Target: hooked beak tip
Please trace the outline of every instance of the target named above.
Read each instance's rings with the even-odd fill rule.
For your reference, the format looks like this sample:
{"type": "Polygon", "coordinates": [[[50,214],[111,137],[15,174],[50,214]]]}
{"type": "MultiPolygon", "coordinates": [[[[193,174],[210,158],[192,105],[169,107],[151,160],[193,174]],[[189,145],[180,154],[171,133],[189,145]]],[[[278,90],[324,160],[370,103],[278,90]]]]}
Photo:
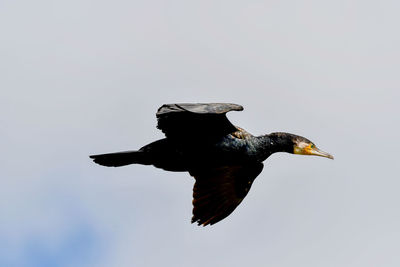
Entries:
{"type": "Polygon", "coordinates": [[[311,153],[311,155],[319,156],[328,158],[333,160],[334,159],[333,155],[330,154],[326,152],[322,151],[318,149],[314,149],[311,153]]]}

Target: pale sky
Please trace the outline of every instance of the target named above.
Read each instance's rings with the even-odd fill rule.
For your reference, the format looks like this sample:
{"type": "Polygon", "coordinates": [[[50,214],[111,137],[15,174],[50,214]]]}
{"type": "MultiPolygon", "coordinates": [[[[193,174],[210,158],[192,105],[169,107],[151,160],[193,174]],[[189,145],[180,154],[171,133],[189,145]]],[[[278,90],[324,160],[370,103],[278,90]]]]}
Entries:
{"type": "Polygon", "coordinates": [[[180,1],[176,0],[124,1],[52,1],[0,0],[0,222],[0,266],[123,266],[210,266],[339,267],[400,266],[399,156],[400,42],[399,1],[180,1]],[[120,168],[106,168],[92,163],[87,155],[139,148],[164,136],[156,128],[155,112],[162,104],[176,102],[230,102],[244,105],[245,111],[228,114],[233,123],[256,135],[279,131],[284,131],[304,136],[335,157],[334,161],[322,158],[277,154],[269,158],[245,200],[228,218],[209,228],[190,224],[193,178],[186,173],[167,172],[148,166],[132,165],[120,168]]]}

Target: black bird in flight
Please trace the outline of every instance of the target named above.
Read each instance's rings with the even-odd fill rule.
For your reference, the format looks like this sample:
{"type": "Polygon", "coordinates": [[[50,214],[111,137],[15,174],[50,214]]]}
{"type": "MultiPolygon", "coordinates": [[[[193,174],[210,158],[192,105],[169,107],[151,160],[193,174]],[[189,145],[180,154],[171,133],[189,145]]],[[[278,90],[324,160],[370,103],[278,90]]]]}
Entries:
{"type": "Polygon", "coordinates": [[[158,122],[157,128],[165,134],[166,138],[151,143],[137,150],[89,156],[95,163],[110,167],[117,167],[132,164],[138,164],[151,165],[168,171],[181,172],[186,171],[196,179],[193,190],[193,212],[192,223],[196,222],[200,225],[211,225],[216,223],[230,215],[246,196],[253,182],[263,169],[263,161],[276,152],[285,152],[303,155],[313,155],[333,159],[333,156],[320,150],[309,140],[303,137],[289,133],[277,132],[260,136],[254,136],[242,129],[232,124],[226,117],[226,113],[230,111],[242,111],[243,107],[237,104],[219,103],[212,103],[208,104],[166,104],[160,107],[156,114],[158,122]]]}

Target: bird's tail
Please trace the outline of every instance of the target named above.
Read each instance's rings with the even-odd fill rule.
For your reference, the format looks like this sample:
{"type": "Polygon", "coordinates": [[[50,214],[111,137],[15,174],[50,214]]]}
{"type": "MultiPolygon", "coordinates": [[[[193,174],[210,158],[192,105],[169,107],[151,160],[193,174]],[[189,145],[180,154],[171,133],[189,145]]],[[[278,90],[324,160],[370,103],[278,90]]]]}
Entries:
{"type": "Polygon", "coordinates": [[[117,167],[132,164],[154,165],[155,167],[170,171],[187,171],[186,158],[182,156],[176,148],[166,139],[162,139],[147,145],[136,151],[128,151],[104,154],[94,155],[89,156],[91,157],[95,163],[105,166],[112,167],[117,167]]]}
{"type": "Polygon", "coordinates": [[[147,153],[139,150],[140,151],[127,151],[104,154],[94,155],[88,156],[97,164],[109,167],[116,167],[123,166],[131,164],[141,164],[148,165],[152,164],[147,153]]]}

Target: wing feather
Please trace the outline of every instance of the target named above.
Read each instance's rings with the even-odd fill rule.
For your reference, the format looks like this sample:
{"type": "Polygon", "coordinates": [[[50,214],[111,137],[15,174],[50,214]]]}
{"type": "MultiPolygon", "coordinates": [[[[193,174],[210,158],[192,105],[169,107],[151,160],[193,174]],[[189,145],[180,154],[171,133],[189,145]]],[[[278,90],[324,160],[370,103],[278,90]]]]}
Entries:
{"type": "Polygon", "coordinates": [[[156,115],[158,122],[157,126],[167,137],[172,139],[176,138],[182,141],[199,137],[203,140],[207,140],[225,135],[236,131],[238,129],[226,118],[226,113],[230,111],[239,111],[244,110],[242,106],[235,104],[223,103],[195,104],[185,103],[183,104],[166,104],[160,107],[156,115]]]}
{"type": "Polygon", "coordinates": [[[241,165],[224,166],[215,168],[195,171],[193,169],[190,173],[196,180],[193,190],[193,214],[192,221],[204,226],[210,224],[214,224],[225,218],[232,213],[245,197],[250,189],[252,184],[255,179],[263,169],[263,164],[259,162],[254,162],[241,165]]]}

